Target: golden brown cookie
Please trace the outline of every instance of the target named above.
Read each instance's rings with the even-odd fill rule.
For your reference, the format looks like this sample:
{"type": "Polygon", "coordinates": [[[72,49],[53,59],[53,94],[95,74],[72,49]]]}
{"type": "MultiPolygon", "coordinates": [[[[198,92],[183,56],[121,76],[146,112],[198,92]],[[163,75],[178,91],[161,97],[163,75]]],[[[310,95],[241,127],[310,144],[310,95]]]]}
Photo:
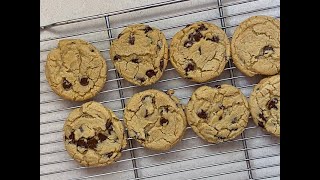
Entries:
{"type": "Polygon", "coordinates": [[[227,62],[230,57],[230,44],[227,36],[223,30],[217,26],[206,22],[196,22],[196,23],[189,25],[174,35],[170,47],[170,60],[172,64],[179,74],[184,78],[186,78],[196,82],[205,82],[210,80],[220,75],[224,69],[227,62]]]}
{"type": "Polygon", "coordinates": [[[145,147],[150,149],[164,151],[169,149],[174,146],[177,142],[181,140],[183,136],[186,129],[187,124],[185,114],[183,110],[182,106],[177,98],[172,95],[174,91],[168,91],[168,94],[154,89],[150,89],[145,91],[135,94],[129,101],[126,106],[124,113],[124,119],[128,130],[129,136],[137,140],[141,144],[145,147]]]}
{"type": "Polygon", "coordinates": [[[250,112],[246,98],[241,92],[240,90],[230,85],[225,84],[223,85],[218,85],[214,87],[204,86],[200,87],[194,91],[187,105],[186,110],[187,121],[197,135],[208,142],[215,143],[221,142],[233,139],[242,133],[247,125],[250,112]]]}
{"type": "Polygon", "coordinates": [[[81,101],[89,99],[95,96],[103,87],[106,81],[107,73],[107,66],[105,60],[97,49],[92,45],[82,40],[78,39],[67,39],[65,40],[59,40],[58,47],[49,52],[47,57],[47,61],[45,67],[45,72],[47,80],[50,86],[54,92],[65,99],[76,101],[81,101]]]}
{"type": "Polygon", "coordinates": [[[70,113],[64,125],[64,139],[65,147],[70,156],[82,165],[85,166],[102,166],[110,164],[120,158],[122,149],[126,146],[127,143],[123,125],[112,111],[99,103],[92,101],[84,104],[81,107],[74,110],[70,113]]]}
{"type": "Polygon", "coordinates": [[[235,31],[231,43],[232,59],[237,68],[246,75],[251,77],[257,74],[268,75],[274,75],[280,72],[280,21],[274,18],[266,16],[254,16],[249,18],[240,24],[235,31]]]}
{"type": "Polygon", "coordinates": [[[146,25],[140,24],[135,25],[131,25],[124,29],[119,35],[117,39],[113,41],[110,50],[110,56],[114,63],[115,67],[121,76],[128,81],[136,85],[140,86],[144,86],[149,85],[154,83],[160,79],[167,65],[168,59],[168,46],[164,34],[159,30],[153,27],[146,25]]]}
{"type": "Polygon", "coordinates": [[[256,85],[253,91],[250,96],[250,100],[249,103],[251,114],[256,125],[257,125],[263,128],[268,132],[276,136],[280,137],[280,75],[274,75],[276,76],[269,77],[262,80],[256,85]]]}

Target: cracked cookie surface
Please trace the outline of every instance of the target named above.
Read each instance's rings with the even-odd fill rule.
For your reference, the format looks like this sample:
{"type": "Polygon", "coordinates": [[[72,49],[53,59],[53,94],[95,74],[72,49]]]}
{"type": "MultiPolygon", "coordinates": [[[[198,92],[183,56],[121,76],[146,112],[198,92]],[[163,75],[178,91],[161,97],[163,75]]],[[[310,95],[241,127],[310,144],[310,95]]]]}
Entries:
{"type": "Polygon", "coordinates": [[[82,40],[76,39],[67,39],[65,40],[59,40],[58,47],[49,52],[47,57],[47,61],[45,67],[45,72],[47,80],[52,90],[57,94],[65,99],[76,101],[81,101],[89,99],[95,96],[103,87],[106,81],[107,73],[107,66],[105,60],[97,49],[92,45],[82,40]]]}
{"type": "Polygon", "coordinates": [[[120,158],[122,149],[126,147],[126,137],[123,125],[112,111],[101,104],[97,102],[92,101],[84,104],[81,107],[74,110],[70,113],[64,125],[64,139],[65,147],[70,156],[82,165],[85,166],[102,166],[110,164],[114,162],[119,158],[120,158]]]}
{"type": "Polygon", "coordinates": [[[153,150],[157,150],[164,151],[169,149],[174,146],[177,142],[181,140],[183,136],[186,129],[187,124],[185,114],[182,106],[179,101],[176,97],[172,95],[173,91],[168,90],[167,94],[157,90],[151,89],[136,94],[131,98],[126,106],[124,113],[124,119],[128,130],[129,136],[137,140],[141,144],[145,147],[153,150]]]}
{"type": "Polygon", "coordinates": [[[196,82],[205,82],[210,80],[218,76],[222,73],[227,62],[231,55],[230,48],[230,44],[227,36],[223,30],[217,26],[209,23],[203,22],[197,22],[187,26],[183,29],[174,35],[170,47],[170,60],[172,64],[179,74],[184,78],[189,79],[196,82]]]}
{"type": "Polygon", "coordinates": [[[140,24],[135,25],[131,25],[127,27],[119,34],[117,39],[113,41],[110,50],[110,56],[117,70],[122,77],[128,81],[136,85],[140,86],[144,86],[149,85],[154,83],[160,79],[167,65],[168,61],[168,46],[164,34],[159,30],[153,27],[146,25],[140,24]]]}
{"type": "Polygon", "coordinates": [[[187,121],[192,128],[195,133],[203,139],[209,142],[214,143],[222,142],[228,140],[233,139],[242,133],[247,125],[250,112],[249,113],[248,103],[245,96],[241,92],[240,90],[230,85],[223,84],[225,85],[218,85],[214,87],[204,86],[200,87],[194,91],[187,105],[186,110],[187,121]]]}
{"type": "Polygon", "coordinates": [[[276,136],[280,137],[280,75],[274,75],[276,76],[269,77],[261,80],[255,87],[252,93],[251,92],[249,103],[251,114],[256,125],[262,127],[268,132],[273,134],[276,136]]]}
{"type": "Polygon", "coordinates": [[[234,33],[231,43],[232,58],[234,63],[238,69],[246,75],[251,77],[257,74],[268,75],[274,75],[280,72],[280,21],[274,18],[266,16],[253,16],[242,22],[237,28],[234,33]]]}

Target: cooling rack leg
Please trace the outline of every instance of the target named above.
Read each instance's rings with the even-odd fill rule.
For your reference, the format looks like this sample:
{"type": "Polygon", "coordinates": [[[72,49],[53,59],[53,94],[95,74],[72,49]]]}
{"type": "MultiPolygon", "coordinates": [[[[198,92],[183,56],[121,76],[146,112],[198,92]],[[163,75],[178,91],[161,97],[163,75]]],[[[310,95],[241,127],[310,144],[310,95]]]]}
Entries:
{"type": "MultiPolygon", "coordinates": [[[[246,138],[245,133],[244,131],[242,134],[241,132],[242,144],[243,146],[245,150],[244,150],[246,162],[246,167],[247,165],[249,179],[253,179],[253,178],[250,161],[249,159],[250,159],[245,138],[246,138]]],[[[225,18],[224,16],[222,0],[217,0],[220,19],[221,26],[226,33],[227,33],[226,30],[225,18]]],[[[233,69],[231,69],[232,65],[230,57],[228,60],[229,69],[230,67],[229,72],[231,77],[231,81],[232,85],[236,87],[235,80],[233,79],[234,77],[233,69]]]]}
{"type": "MultiPolygon", "coordinates": [[[[139,178],[137,170],[136,162],[135,157],[134,151],[135,150],[130,150],[130,154],[132,161],[133,169],[135,178],[139,178]]],[[[125,107],[124,97],[123,93],[121,80],[117,80],[117,84],[119,89],[119,93],[121,100],[121,104],[123,110],[125,107]]],[[[111,27],[110,22],[109,16],[105,16],[106,25],[108,29],[107,31],[109,38],[113,38],[112,32],[110,28],[111,27]]],[[[131,139],[127,141],[129,141],[129,145],[130,149],[134,148],[133,147],[132,143],[133,144],[131,139]]],[[[119,79],[120,77],[119,73],[116,71],[115,70],[116,76],[116,78],[119,79]]],[[[126,133],[127,137],[129,137],[127,130],[126,133]]],[[[109,41],[109,42],[111,46],[112,41],[113,40],[109,41]]]]}

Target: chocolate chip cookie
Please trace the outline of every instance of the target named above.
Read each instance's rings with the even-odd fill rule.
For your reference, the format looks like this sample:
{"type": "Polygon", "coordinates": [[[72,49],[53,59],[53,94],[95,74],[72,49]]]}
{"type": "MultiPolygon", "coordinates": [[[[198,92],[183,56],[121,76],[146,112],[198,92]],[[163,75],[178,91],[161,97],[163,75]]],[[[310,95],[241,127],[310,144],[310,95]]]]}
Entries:
{"type": "Polygon", "coordinates": [[[169,149],[175,145],[182,138],[185,131],[187,123],[184,111],[178,99],[172,95],[174,91],[168,91],[167,94],[163,92],[154,89],[151,89],[135,94],[128,102],[124,112],[124,119],[128,130],[129,136],[137,140],[143,146],[150,149],[164,151],[169,149]]]}
{"type": "Polygon", "coordinates": [[[196,23],[189,25],[174,35],[170,47],[170,60],[172,64],[179,74],[184,78],[186,78],[196,82],[205,82],[210,80],[220,75],[224,69],[227,62],[230,57],[230,44],[227,36],[224,31],[217,26],[209,23],[203,22],[196,22],[196,23]]]}
{"type": "Polygon", "coordinates": [[[131,25],[126,28],[119,34],[117,39],[113,41],[110,50],[110,56],[117,70],[123,78],[132,83],[139,86],[144,86],[152,84],[159,80],[163,73],[167,65],[168,59],[168,46],[164,34],[156,28],[141,24],[131,25]]]}
{"type": "Polygon", "coordinates": [[[64,141],[67,152],[79,163],[84,166],[102,166],[110,164],[114,162],[119,158],[120,158],[122,149],[126,147],[126,138],[123,125],[112,111],[99,103],[93,101],[83,104],[81,107],[74,110],[70,113],[64,125],[64,141]]]}
{"type": "Polygon", "coordinates": [[[49,52],[46,63],[45,68],[45,72],[47,80],[50,86],[54,92],[65,99],[76,101],[81,101],[89,99],[95,96],[103,87],[106,81],[107,73],[107,66],[105,60],[100,53],[99,50],[89,43],[79,39],[68,39],[64,40],[59,40],[58,47],[49,52]]]}
{"type": "Polygon", "coordinates": [[[240,24],[235,31],[231,43],[231,48],[233,61],[237,68],[246,75],[251,77],[257,74],[268,75],[274,75],[280,72],[280,21],[274,18],[266,16],[254,16],[249,18],[240,24]]]}
{"type": "Polygon", "coordinates": [[[280,75],[274,75],[276,76],[269,77],[262,80],[256,85],[252,93],[251,92],[249,103],[251,114],[256,125],[257,125],[263,128],[268,132],[273,134],[276,136],[280,137],[280,75]]]}
{"type": "Polygon", "coordinates": [[[250,112],[246,98],[241,92],[240,90],[230,85],[225,84],[223,85],[218,85],[214,87],[204,86],[200,87],[194,91],[187,105],[186,110],[187,121],[197,135],[203,139],[211,143],[216,143],[225,141],[233,139],[243,132],[247,125],[250,112]]]}

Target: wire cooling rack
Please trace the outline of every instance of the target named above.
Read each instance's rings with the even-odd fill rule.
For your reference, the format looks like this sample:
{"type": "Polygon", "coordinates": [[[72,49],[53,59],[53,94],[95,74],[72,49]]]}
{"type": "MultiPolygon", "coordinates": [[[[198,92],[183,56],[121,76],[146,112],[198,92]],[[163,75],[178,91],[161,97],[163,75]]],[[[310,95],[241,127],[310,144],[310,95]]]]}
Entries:
{"type": "Polygon", "coordinates": [[[177,97],[185,104],[195,89],[202,85],[207,85],[211,86],[224,83],[237,86],[248,98],[254,86],[263,78],[259,76],[252,78],[246,77],[237,70],[232,62],[228,63],[224,71],[218,78],[206,83],[194,83],[180,77],[169,63],[162,78],[155,84],[147,87],[138,87],[129,83],[119,76],[111,62],[109,55],[109,48],[112,41],[127,25],[137,23],[144,23],[158,28],[164,32],[169,43],[174,34],[188,24],[201,20],[213,23],[221,27],[231,40],[234,30],[240,22],[253,15],[268,15],[280,19],[280,0],[203,0],[197,1],[193,0],[169,0],[161,2],[154,2],[147,5],[102,14],[64,21],[40,27],[40,166],[40,179],[167,179],[234,179],[238,180],[245,179],[280,179],[280,140],[266,133],[250,121],[244,132],[236,139],[218,144],[210,144],[203,141],[188,127],[184,138],[171,150],[164,152],[157,152],[145,149],[128,137],[128,145],[119,161],[112,165],[104,167],[94,168],[81,167],[68,155],[64,148],[62,127],[69,112],[73,109],[79,107],[82,103],[63,100],[52,92],[45,78],[44,69],[47,54],[52,48],[56,47],[59,40],[66,38],[79,38],[90,42],[98,48],[106,59],[108,67],[108,79],[102,91],[93,99],[112,109],[121,120],[127,100],[134,94],[143,90],[151,88],[162,90],[174,89],[177,97]]]}

